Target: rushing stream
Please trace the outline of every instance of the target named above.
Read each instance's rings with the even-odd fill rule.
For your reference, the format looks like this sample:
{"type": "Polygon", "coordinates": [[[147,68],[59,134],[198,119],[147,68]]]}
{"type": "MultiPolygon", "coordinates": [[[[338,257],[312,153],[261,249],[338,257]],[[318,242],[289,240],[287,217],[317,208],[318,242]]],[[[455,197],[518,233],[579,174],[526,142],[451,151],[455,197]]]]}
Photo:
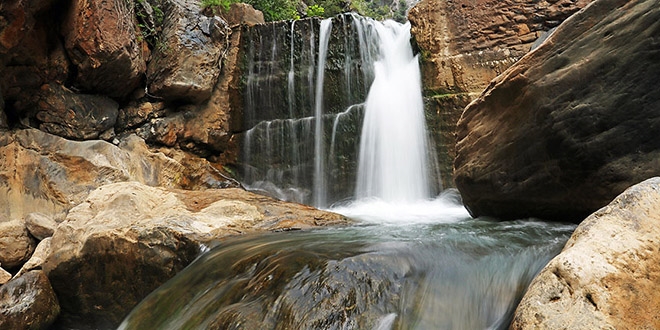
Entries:
{"type": "Polygon", "coordinates": [[[359,225],[302,232],[289,232],[231,239],[220,243],[148,297],[132,311],[119,329],[507,329],[513,311],[532,278],[562,247],[574,229],[574,225],[550,224],[531,220],[502,222],[470,218],[457,200],[455,192],[449,191],[436,200],[418,203],[405,208],[374,202],[357,203],[337,210],[362,220],[359,225]]]}
{"type": "Polygon", "coordinates": [[[268,59],[266,67],[252,63],[247,78],[246,120],[254,125],[244,136],[244,183],[250,188],[286,199],[313,204],[355,219],[355,226],[277,233],[223,240],[140,303],[122,323],[121,329],[507,329],[512,313],[534,275],[559,252],[576,226],[546,223],[530,219],[500,222],[484,218],[472,219],[462,205],[457,191],[448,189],[435,198],[438,188],[425,126],[418,61],[410,46],[410,24],[382,23],[346,14],[334,28],[332,21],[291,23],[284,38],[272,35],[272,46],[261,36],[253,44],[269,51],[267,57],[250,48],[250,56],[268,59]],[[368,96],[360,100],[349,99],[341,111],[327,112],[324,101],[325,71],[328,56],[333,28],[343,33],[344,50],[355,40],[361,51],[359,56],[346,55],[343,61],[344,85],[351,96],[359,82],[372,81],[368,96]],[[289,43],[286,75],[273,74],[278,40],[289,43]],[[288,118],[272,113],[259,121],[256,109],[266,109],[279,94],[284,104],[280,108],[288,118]],[[308,45],[298,45],[303,55],[294,56],[295,36],[307,36],[308,45]],[[361,62],[360,81],[351,79],[356,58],[361,62]],[[271,92],[268,86],[286,86],[288,93],[271,92]],[[302,89],[309,98],[299,98],[293,89],[302,89]],[[299,69],[295,59],[307,63],[299,69]],[[277,77],[286,79],[287,84],[277,83],[277,77]],[[308,33],[299,31],[307,23],[308,33]],[[348,147],[338,147],[349,140],[348,147]],[[349,29],[355,30],[353,41],[349,29]]]}

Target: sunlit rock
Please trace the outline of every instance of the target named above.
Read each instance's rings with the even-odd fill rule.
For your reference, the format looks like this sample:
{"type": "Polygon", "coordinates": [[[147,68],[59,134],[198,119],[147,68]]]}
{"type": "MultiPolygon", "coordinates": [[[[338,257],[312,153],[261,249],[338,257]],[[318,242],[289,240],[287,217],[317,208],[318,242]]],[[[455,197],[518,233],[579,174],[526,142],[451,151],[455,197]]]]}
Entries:
{"type": "Polygon", "coordinates": [[[660,90],[655,87],[660,83],[660,52],[655,38],[660,32],[660,8],[651,1],[598,0],[564,22],[544,43],[494,80],[481,96],[466,108],[457,126],[457,153],[454,178],[466,206],[474,216],[489,215],[504,218],[523,218],[532,216],[561,221],[579,221],[609,202],[626,188],[652,176],[660,175],[660,144],[657,137],[660,133],[660,90]]]}
{"type": "Polygon", "coordinates": [[[40,213],[29,213],[25,218],[25,224],[30,234],[39,240],[43,240],[46,238],[51,237],[54,231],[58,224],[53,218],[47,215],[40,213]]]}
{"type": "Polygon", "coordinates": [[[517,309],[511,329],[656,329],[660,327],[660,319],[656,316],[660,305],[660,299],[657,294],[660,284],[660,194],[660,178],[655,177],[629,188],[609,204],[591,215],[580,224],[560,254],[551,261],[533,281],[517,309]]]}
{"type": "Polygon", "coordinates": [[[30,258],[13,277],[16,278],[32,270],[41,269],[43,263],[51,251],[51,242],[52,238],[49,237],[39,242],[35,249],[30,258]]]}

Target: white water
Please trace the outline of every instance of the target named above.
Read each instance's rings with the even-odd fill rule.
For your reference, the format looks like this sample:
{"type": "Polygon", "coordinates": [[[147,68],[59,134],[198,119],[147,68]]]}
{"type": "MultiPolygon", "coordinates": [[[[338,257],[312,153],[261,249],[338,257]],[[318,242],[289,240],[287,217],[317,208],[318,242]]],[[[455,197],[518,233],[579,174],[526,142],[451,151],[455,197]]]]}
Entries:
{"type": "Polygon", "coordinates": [[[375,78],[368,94],[363,127],[361,136],[356,194],[357,199],[376,198],[388,203],[403,204],[425,200],[432,198],[429,184],[426,129],[421,88],[421,79],[417,56],[413,56],[412,48],[410,44],[410,22],[402,25],[392,21],[374,24],[380,39],[380,59],[374,64],[375,78]]]}
{"type": "Polygon", "coordinates": [[[314,205],[318,207],[325,207],[327,202],[326,195],[325,170],[325,155],[323,133],[323,123],[322,119],[323,113],[323,100],[324,74],[329,40],[332,27],[332,20],[329,18],[323,20],[320,25],[319,40],[320,46],[318,56],[316,89],[315,98],[315,141],[314,148],[315,152],[314,169],[314,205]]]}

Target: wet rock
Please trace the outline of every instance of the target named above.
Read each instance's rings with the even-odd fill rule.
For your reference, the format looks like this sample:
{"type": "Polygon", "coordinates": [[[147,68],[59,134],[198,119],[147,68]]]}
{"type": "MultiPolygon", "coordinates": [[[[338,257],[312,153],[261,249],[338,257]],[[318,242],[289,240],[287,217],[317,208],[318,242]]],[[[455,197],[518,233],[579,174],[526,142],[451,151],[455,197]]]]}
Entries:
{"type": "Polygon", "coordinates": [[[163,28],[159,44],[152,54],[152,60],[148,63],[147,78],[149,92],[166,100],[199,103],[209,98],[220,72],[221,64],[221,56],[225,49],[229,32],[225,22],[217,16],[208,17],[201,14],[198,1],[193,0],[165,0],[163,5],[165,14],[163,28]]]}
{"type": "Polygon", "coordinates": [[[120,139],[117,146],[103,141],[71,141],[34,129],[28,129],[0,135],[0,216],[9,219],[24,219],[29,213],[38,212],[57,218],[65,218],[61,215],[67,210],[83,201],[90,191],[104,184],[125,181],[135,181],[154,186],[176,187],[191,189],[199,189],[207,187],[219,187],[225,180],[208,161],[183,153],[174,159],[160,152],[154,152],[149,149],[143,140],[132,134],[120,139]],[[191,167],[188,163],[197,164],[191,167]]]}
{"type": "Polygon", "coordinates": [[[35,116],[40,122],[39,128],[46,132],[71,139],[81,140],[96,139],[103,132],[113,127],[116,121],[118,110],[118,104],[110,98],[98,95],[78,94],[60,85],[49,84],[42,86],[38,96],[37,104],[39,111],[35,116]]]}
{"type": "Polygon", "coordinates": [[[346,219],[339,215],[296,204],[284,203],[238,189],[189,191],[150,187],[134,182],[105,185],[92,192],[84,202],[71,210],[52,238],[51,253],[43,265],[62,304],[61,325],[108,328],[116,327],[124,316],[151,291],[173,276],[197,256],[201,245],[222,237],[240,233],[310,227],[318,225],[346,223],[346,219]]]}
{"type": "Polygon", "coordinates": [[[9,269],[17,267],[21,265],[29,259],[33,252],[36,246],[36,242],[34,240],[29,234],[27,228],[22,220],[14,220],[10,221],[0,222],[0,263],[5,267],[9,269]]]}
{"type": "Polygon", "coordinates": [[[648,1],[598,0],[566,21],[541,45],[492,82],[488,89],[465,109],[457,128],[457,156],[454,163],[456,184],[466,206],[474,216],[489,215],[504,218],[525,218],[530,216],[563,221],[579,221],[606,204],[626,188],[649,177],[660,175],[660,142],[656,137],[660,132],[660,91],[653,87],[660,83],[659,47],[653,38],[660,30],[660,8],[648,1]]]}
{"type": "Polygon", "coordinates": [[[57,317],[59,313],[60,309],[57,298],[44,272],[39,270],[34,270],[12,280],[0,288],[0,328],[20,330],[25,329],[48,329],[57,317]]]}
{"type": "Polygon", "coordinates": [[[29,213],[25,218],[25,224],[30,234],[34,237],[39,240],[43,240],[48,237],[51,237],[58,224],[53,218],[45,214],[39,213],[29,213]]]}
{"type": "Polygon", "coordinates": [[[77,73],[75,85],[85,91],[102,93],[109,96],[121,98],[126,96],[139,86],[146,69],[145,61],[142,56],[141,44],[137,40],[133,3],[122,0],[74,0],[71,5],[62,25],[62,34],[64,35],[65,47],[72,62],[77,67],[77,73]]]}
{"type": "Polygon", "coordinates": [[[41,269],[43,262],[45,261],[51,250],[51,242],[52,238],[48,237],[40,242],[37,246],[29,260],[24,264],[14,277],[15,278],[19,277],[28,272],[37,269],[41,269]]]}
{"type": "Polygon", "coordinates": [[[656,177],[645,181],[626,190],[609,204],[592,214],[579,225],[561,253],[550,262],[532,282],[516,311],[511,329],[656,329],[660,327],[657,311],[660,306],[660,299],[657,294],[660,283],[660,248],[657,243],[660,239],[660,178],[656,177]]]}

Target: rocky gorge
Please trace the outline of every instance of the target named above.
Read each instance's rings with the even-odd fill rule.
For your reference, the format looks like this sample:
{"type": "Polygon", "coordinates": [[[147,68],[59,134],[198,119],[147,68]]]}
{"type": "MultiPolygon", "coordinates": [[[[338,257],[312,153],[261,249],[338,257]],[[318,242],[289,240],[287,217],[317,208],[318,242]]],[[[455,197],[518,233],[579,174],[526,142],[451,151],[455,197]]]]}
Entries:
{"type": "MultiPolygon", "coordinates": [[[[246,192],[231,176],[239,152],[238,142],[251,123],[243,115],[247,37],[290,27],[291,22],[264,23],[262,14],[245,5],[235,4],[223,16],[205,15],[197,0],[132,1],[58,0],[12,0],[0,4],[0,265],[0,327],[13,329],[56,328],[114,328],[140,300],[195,259],[205,247],[227,236],[256,232],[283,231],[351,223],[343,216],[246,192]]],[[[529,217],[582,223],[561,254],[538,275],[516,312],[511,328],[623,328],[658,327],[654,292],[657,285],[656,254],[657,178],[624,191],[628,187],[658,174],[657,135],[658,16],[657,1],[495,1],[423,0],[409,12],[413,37],[421,54],[427,116],[434,133],[444,187],[457,186],[470,213],[505,218],[529,217]],[[643,316],[634,316],[633,306],[644,300],[643,316]],[[582,317],[572,322],[565,310],[582,317]]],[[[342,63],[329,61],[339,72],[342,63]]],[[[327,104],[342,103],[329,98],[327,104]]]]}

